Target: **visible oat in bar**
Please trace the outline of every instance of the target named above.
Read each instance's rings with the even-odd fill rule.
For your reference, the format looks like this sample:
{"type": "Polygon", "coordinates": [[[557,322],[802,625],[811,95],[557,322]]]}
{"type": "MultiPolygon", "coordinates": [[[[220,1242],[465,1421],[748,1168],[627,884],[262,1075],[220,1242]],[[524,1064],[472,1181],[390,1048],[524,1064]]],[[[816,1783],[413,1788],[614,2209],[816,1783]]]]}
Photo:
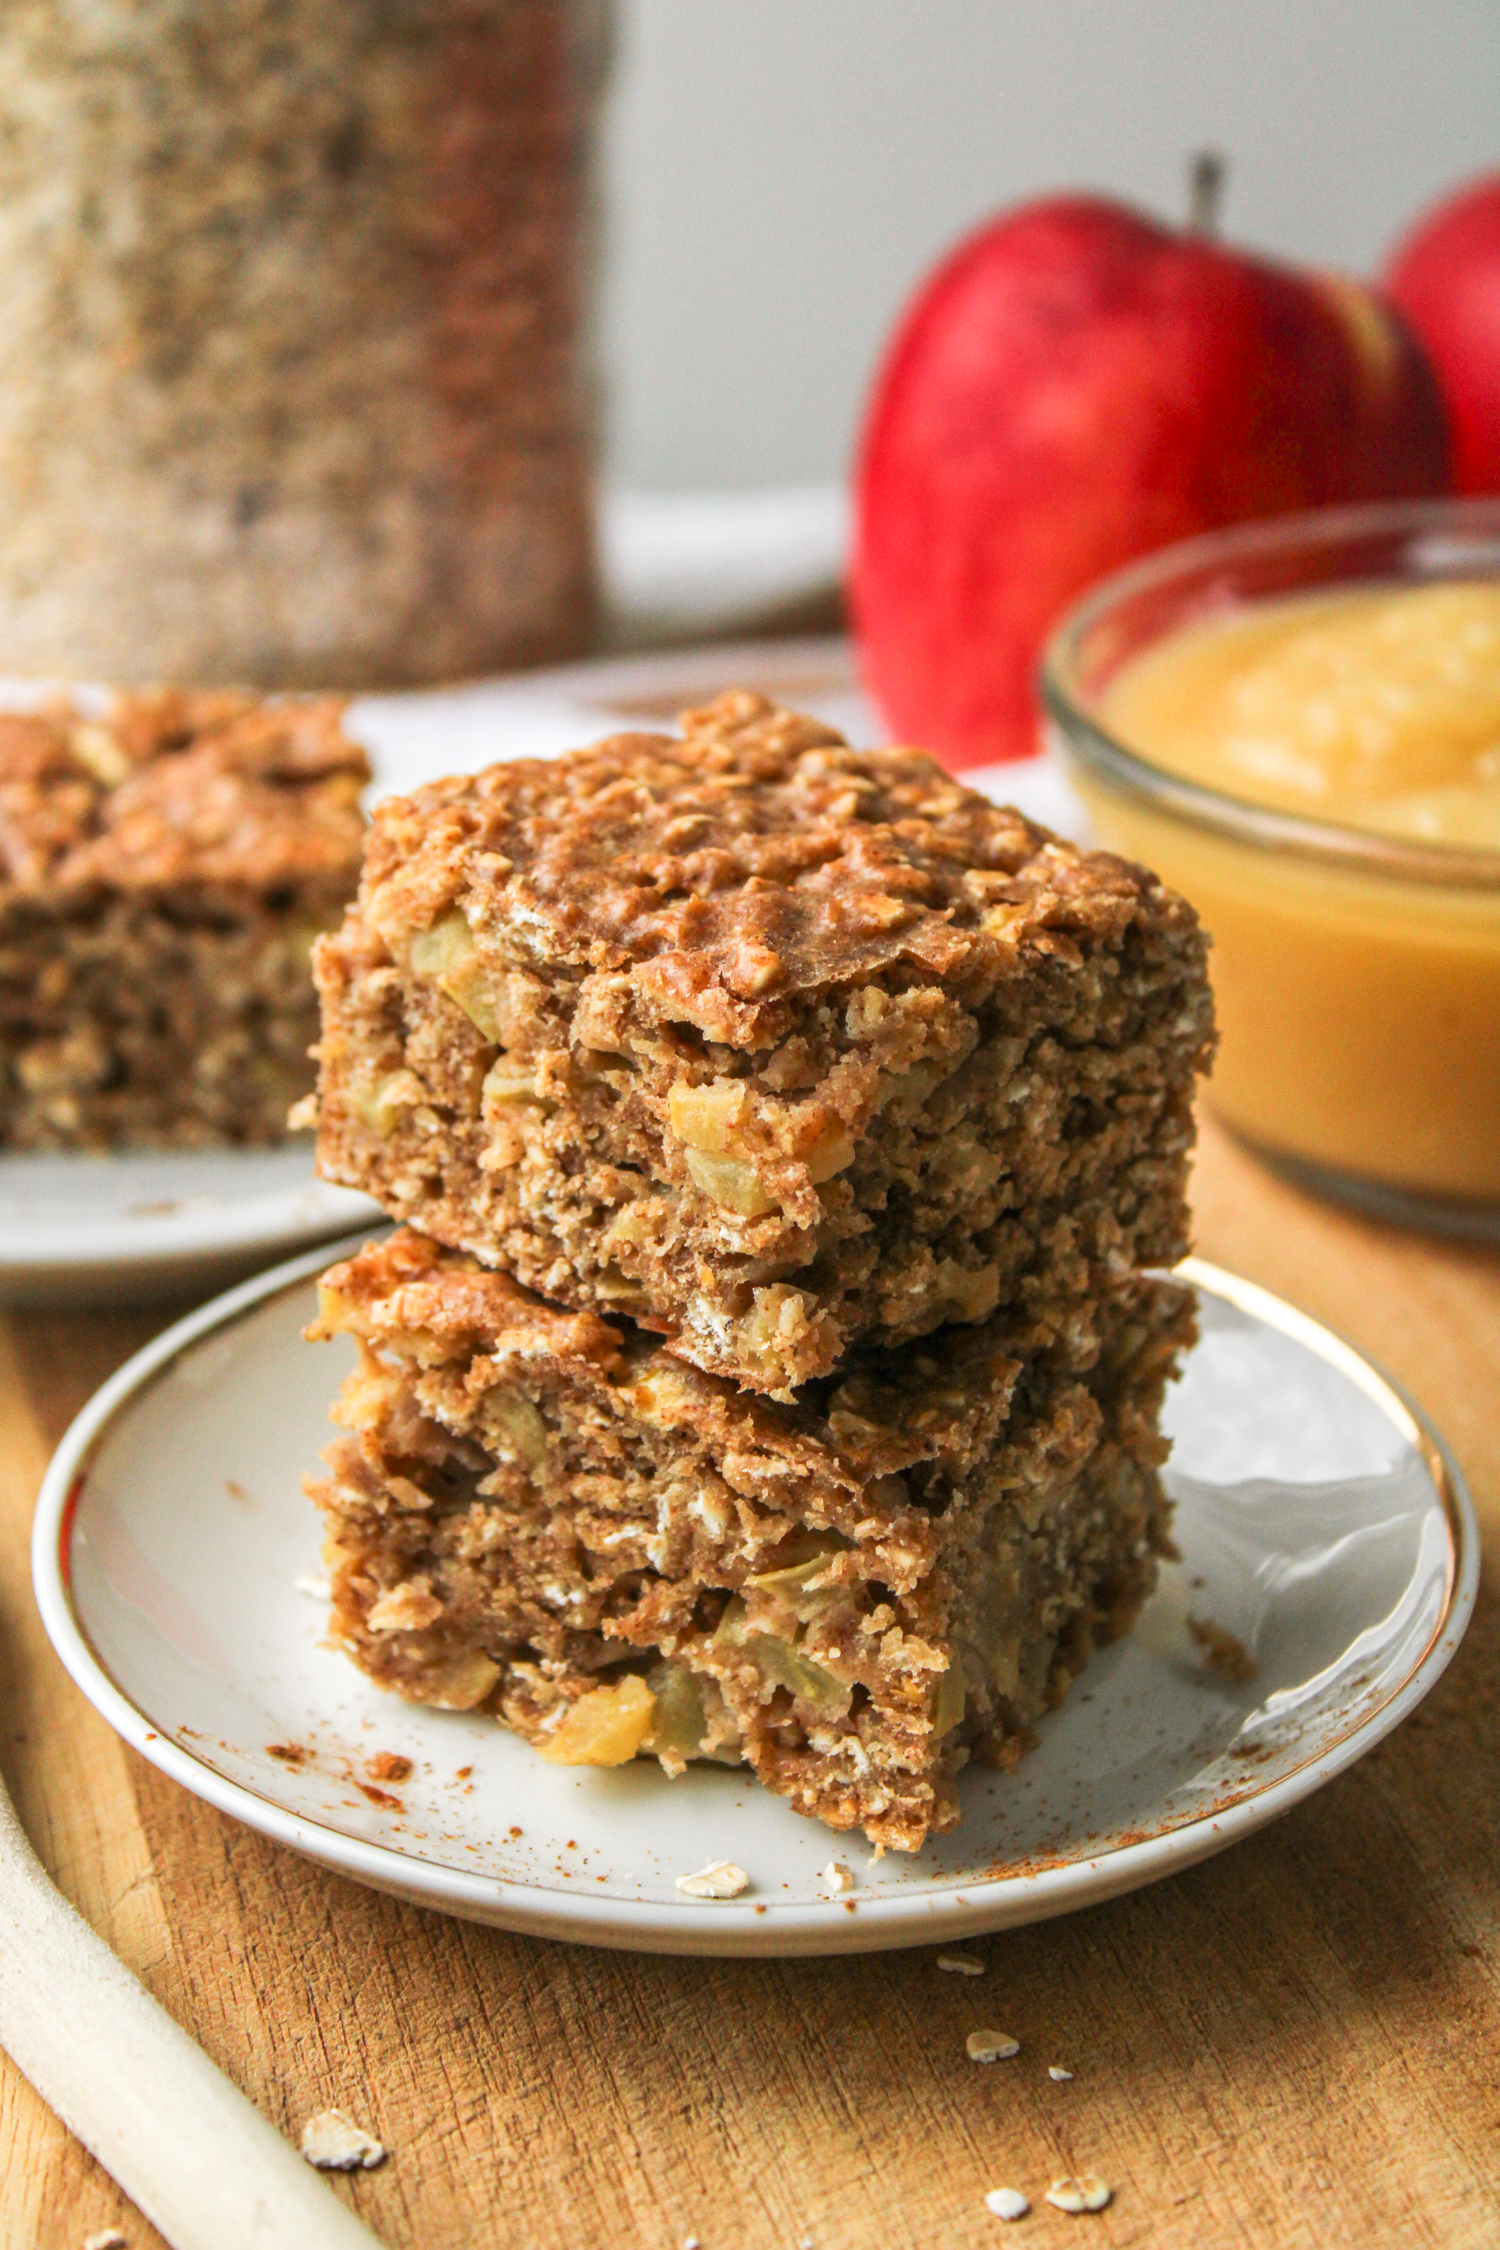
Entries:
{"type": "Polygon", "coordinates": [[[355,886],[363,824],[357,798],[370,773],[363,753],[343,734],[340,700],[165,690],[122,695],[98,718],[60,704],[30,715],[0,714],[0,1145],[29,1149],[273,1142],[285,1136],[288,1107],[311,1090],[317,1011],[310,970],[311,942],[337,919],[355,886]]]}
{"type": "Polygon", "coordinates": [[[357,908],[316,953],[323,1009],[319,1155],[324,1176],[368,1191],[390,1211],[563,1303],[628,1314],[701,1368],[780,1397],[830,1372],[856,1343],[893,1343],[1004,1311],[1024,1321],[1182,1254],[1193,1087],[1213,1040],[1203,940],[1191,908],[1139,867],[1078,850],[950,779],[925,753],[851,750],[829,727],[734,692],[684,718],[684,739],[626,734],[561,760],[496,766],[376,808],[357,908]]]}
{"type": "Polygon", "coordinates": [[[641,1330],[546,1305],[506,1277],[405,1228],[326,1274],[314,1336],[354,1335],[360,1362],[339,1393],[328,1477],[308,1487],[325,1513],[335,1636],[372,1678],[414,1702],[490,1711],[559,1762],[606,1765],[654,1755],[671,1775],[698,1759],[749,1763],[762,1783],[830,1826],[908,1850],[959,1817],[953,1778],[969,1758],[1013,1764],[1095,1645],[1129,1626],[1169,1545],[1156,1421],[1164,1386],[1192,1329],[1189,1293],[1174,1283],[1138,1277],[1042,1320],[976,1323],[947,1333],[936,1357],[921,1342],[864,1353],[786,1406],[689,1367],[641,1330]]]}

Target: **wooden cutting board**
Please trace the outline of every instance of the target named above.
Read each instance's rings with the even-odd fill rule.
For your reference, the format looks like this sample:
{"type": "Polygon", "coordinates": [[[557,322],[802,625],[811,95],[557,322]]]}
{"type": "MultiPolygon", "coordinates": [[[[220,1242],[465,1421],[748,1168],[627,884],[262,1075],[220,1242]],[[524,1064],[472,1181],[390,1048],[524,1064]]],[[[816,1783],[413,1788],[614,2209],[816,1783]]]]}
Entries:
{"type": "MultiPolygon", "coordinates": [[[[752,2250],[979,2250],[1002,2236],[983,2194],[1014,2184],[1038,2206],[1018,2238],[1199,2250],[1205,2245],[1494,2245],[1500,2241],[1500,1600],[1486,1587],[1466,1645],[1428,1704],[1377,1751],[1274,1828],[1210,1863],[1114,1904],[984,1942],[984,1981],[938,1974],[929,1949],[832,1963],[673,1962],[507,1938],[394,1903],[319,1871],[191,1798],[122,1747],[64,1677],[33,1615],[25,1551],[31,1505],[50,1447],[91,1390],[169,1315],[15,1317],[0,1325],[0,1757],[23,1819],[58,1883],[220,2064],[289,2135],[314,2111],[338,2103],[386,2142],[389,2162],[340,2188],[394,2250],[592,2250],[594,2246],[752,2250]],[[1116,2191],[1103,2215],[1066,2219],[1039,2200],[1056,2174],[1100,2172],[1116,2191]],[[1028,2063],[978,2070],[964,2058],[964,2033],[982,2023],[1012,2030],[1028,2063]]],[[[1209,1129],[1196,1181],[1200,1249],[1278,1291],[1360,1344],[1415,1395],[1449,1437],[1474,1491],[1492,1572],[1500,1554],[1500,1254],[1406,1236],[1311,1203],[1209,1129]]],[[[136,2250],[160,2241],[0,2056],[0,2240],[8,2250],[72,2250],[113,2222],[136,2250]]]]}

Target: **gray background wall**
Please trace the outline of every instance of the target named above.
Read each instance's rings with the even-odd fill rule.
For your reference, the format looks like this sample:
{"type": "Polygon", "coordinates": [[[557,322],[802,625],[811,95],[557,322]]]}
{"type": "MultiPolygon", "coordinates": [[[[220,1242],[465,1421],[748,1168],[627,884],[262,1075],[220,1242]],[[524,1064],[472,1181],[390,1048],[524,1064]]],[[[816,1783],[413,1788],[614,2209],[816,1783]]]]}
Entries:
{"type": "Polygon", "coordinates": [[[1232,158],[1226,233],[1290,258],[1368,271],[1408,218],[1451,183],[1500,165],[1500,0],[620,0],[620,44],[605,143],[609,225],[602,310],[608,473],[617,484],[668,491],[817,482],[842,475],[864,386],[880,343],[906,293],[942,248],[986,214],[1022,197],[1061,188],[1104,188],[1172,216],[1181,212],[1186,153],[1212,143],[1232,158]]]}

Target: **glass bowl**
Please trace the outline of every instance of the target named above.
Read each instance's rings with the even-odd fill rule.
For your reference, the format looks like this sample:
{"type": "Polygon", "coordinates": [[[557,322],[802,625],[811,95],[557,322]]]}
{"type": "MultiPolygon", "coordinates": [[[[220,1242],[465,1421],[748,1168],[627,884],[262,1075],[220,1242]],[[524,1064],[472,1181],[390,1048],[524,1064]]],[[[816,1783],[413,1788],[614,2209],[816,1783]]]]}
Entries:
{"type": "Polygon", "coordinates": [[[1308,1186],[1409,1224],[1500,1241],[1500,851],[1406,840],[1267,808],[1174,775],[1112,737],[1099,718],[1102,697],[1127,661],[1179,629],[1294,596],[1500,577],[1500,501],[1424,501],[1314,512],[1230,529],[1172,547],[1110,578],[1067,617],[1045,651],[1040,687],[1052,732],[1104,845],[1152,867],[1195,904],[1210,934],[1222,1043],[1207,1099],[1235,1133],[1308,1186]]]}

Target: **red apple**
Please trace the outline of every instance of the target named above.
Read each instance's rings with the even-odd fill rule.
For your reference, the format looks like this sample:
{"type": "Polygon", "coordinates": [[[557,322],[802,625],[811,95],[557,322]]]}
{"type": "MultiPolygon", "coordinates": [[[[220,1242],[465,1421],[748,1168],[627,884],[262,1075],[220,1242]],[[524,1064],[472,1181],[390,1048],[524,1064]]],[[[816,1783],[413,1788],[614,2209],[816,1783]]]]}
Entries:
{"type": "Polygon", "coordinates": [[[1036,747],[1035,667],[1045,636],[1073,600],[1110,570],[1175,539],[1233,522],[1322,504],[1446,490],[1448,438],[1436,383],[1404,325],[1373,291],[1344,278],[1303,275],[1224,248],[1200,232],[1176,233],[1105,200],[1078,197],[1035,202],[981,229],[943,263],[906,311],[877,376],[859,453],[851,592],[867,680],[896,734],[935,750],[952,768],[1027,755],[1036,747]]]}
{"type": "Polygon", "coordinates": [[[1426,350],[1445,397],[1452,432],[1454,489],[1465,494],[1500,494],[1500,174],[1473,183],[1424,217],[1396,248],[1386,270],[1387,288],[1426,350]]]}

